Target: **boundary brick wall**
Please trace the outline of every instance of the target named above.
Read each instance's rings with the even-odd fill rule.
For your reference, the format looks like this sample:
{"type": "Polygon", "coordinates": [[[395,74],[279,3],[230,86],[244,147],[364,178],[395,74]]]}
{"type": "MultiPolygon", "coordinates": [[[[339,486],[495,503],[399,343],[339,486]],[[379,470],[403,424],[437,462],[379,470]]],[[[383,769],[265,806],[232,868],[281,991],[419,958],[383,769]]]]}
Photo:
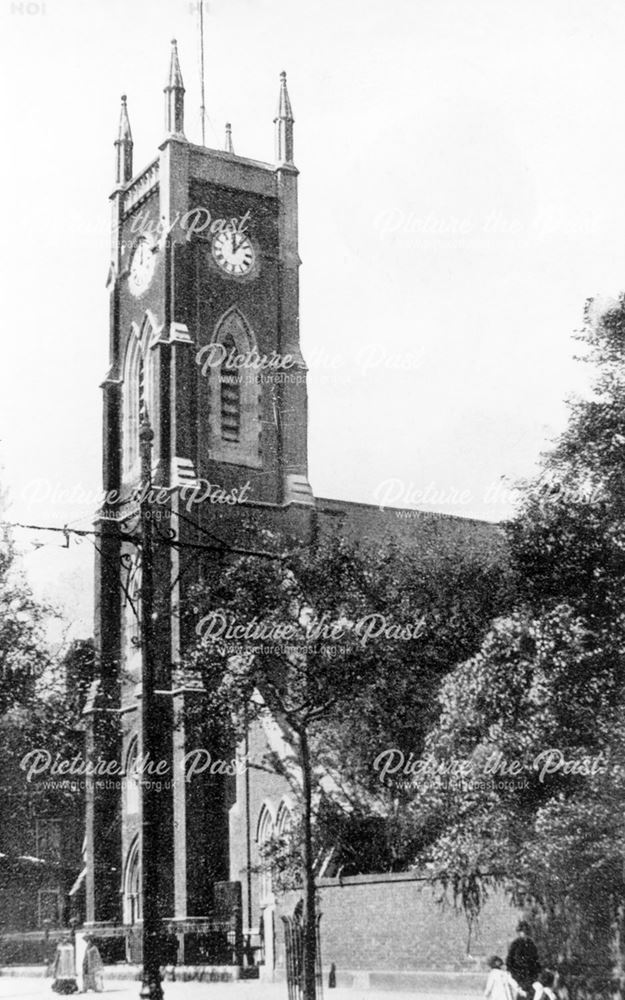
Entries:
{"type": "MultiPolygon", "coordinates": [[[[438,902],[444,894],[441,887],[433,887],[424,880],[407,873],[354,876],[341,879],[323,879],[318,882],[321,918],[321,945],[324,979],[333,962],[339,975],[342,970],[398,970],[483,971],[490,955],[498,953],[504,960],[521,913],[511,905],[503,893],[494,893],[487,901],[477,924],[470,928],[465,915],[454,910],[452,901],[438,902]]],[[[300,895],[289,892],[279,900],[276,915],[277,972],[284,967],[284,932],[281,914],[291,914],[300,895]]]]}

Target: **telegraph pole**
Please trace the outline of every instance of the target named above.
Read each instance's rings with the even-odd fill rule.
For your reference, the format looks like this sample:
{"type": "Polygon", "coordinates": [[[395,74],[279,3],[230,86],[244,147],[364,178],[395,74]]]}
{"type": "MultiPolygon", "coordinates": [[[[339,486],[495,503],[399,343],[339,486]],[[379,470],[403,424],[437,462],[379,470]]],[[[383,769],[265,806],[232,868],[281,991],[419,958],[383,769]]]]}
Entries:
{"type": "MultiPolygon", "coordinates": [[[[141,486],[140,514],[142,554],[141,567],[141,605],[142,699],[141,709],[143,745],[142,750],[144,761],[154,762],[158,755],[158,722],[155,711],[155,672],[153,639],[154,603],[153,567],[153,526],[150,494],[152,473],[152,443],[154,436],[145,409],[141,416],[140,432],[141,486]]],[[[141,847],[143,922],[143,971],[140,997],[144,1000],[163,1000],[160,972],[161,922],[159,911],[158,821],[159,811],[158,791],[149,767],[144,767],[141,781],[142,797],[142,843],[141,847]]]]}

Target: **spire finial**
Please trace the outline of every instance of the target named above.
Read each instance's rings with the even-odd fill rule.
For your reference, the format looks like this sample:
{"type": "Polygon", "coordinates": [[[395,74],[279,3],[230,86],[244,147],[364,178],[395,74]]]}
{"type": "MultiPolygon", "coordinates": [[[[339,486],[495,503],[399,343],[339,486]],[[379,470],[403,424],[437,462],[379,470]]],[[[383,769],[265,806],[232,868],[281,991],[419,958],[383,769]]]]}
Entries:
{"type": "Polygon", "coordinates": [[[124,93],[121,97],[121,104],[120,121],[118,139],[121,140],[125,139],[132,141],[132,137],[127,108],[127,97],[124,93]]]}
{"type": "Polygon", "coordinates": [[[293,127],[294,119],[286,82],[286,71],[281,71],[280,76],[280,91],[277,112],[274,121],[276,128],[276,158],[279,163],[293,164],[293,127]]]}
{"type": "Polygon", "coordinates": [[[233,146],[231,125],[228,121],[225,126],[225,143],[224,147],[225,151],[229,153],[234,154],[234,150],[233,146]]]}
{"type": "Polygon", "coordinates": [[[127,99],[125,94],[121,96],[121,107],[118,137],[114,144],[116,148],[116,184],[126,184],[132,177],[133,169],[133,142],[127,108],[127,99]]]}
{"type": "Polygon", "coordinates": [[[276,119],[281,119],[294,121],[292,110],[287,88],[287,72],[283,70],[280,74],[280,90],[278,106],[276,115],[276,119]]]}
{"type": "Polygon", "coordinates": [[[171,43],[172,48],[170,62],[170,67],[167,87],[179,87],[184,89],[177,48],[177,40],[172,38],[171,43]]]}
{"type": "Polygon", "coordinates": [[[172,47],[170,61],[168,80],[164,89],[165,99],[166,132],[184,138],[184,95],[185,91],[180,66],[176,39],[172,39],[171,43],[172,47]]]}

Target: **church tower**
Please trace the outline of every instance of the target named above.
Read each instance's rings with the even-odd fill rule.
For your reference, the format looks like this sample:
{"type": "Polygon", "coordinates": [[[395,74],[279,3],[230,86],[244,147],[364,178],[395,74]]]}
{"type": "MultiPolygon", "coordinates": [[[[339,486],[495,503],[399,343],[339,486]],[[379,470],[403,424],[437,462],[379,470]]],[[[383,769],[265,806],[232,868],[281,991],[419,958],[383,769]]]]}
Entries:
{"type": "Polygon", "coordinates": [[[307,475],[307,414],[306,369],[299,345],[297,175],[294,163],[294,123],[285,74],[281,74],[275,129],[276,162],[271,164],[236,155],[229,124],[223,151],[192,144],[185,135],[183,80],[175,40],[164,90],[165,133],[156,157],[138,173],[133,172],[133,145],[126,96],[122,100],[112,204],[112,243],[108,285],[110,296],[110,368],[103,383],[103,472],[106,503],[97,516],[96,632],[99,678],[86,708],[87,748],[92,761],[118,761],[122,781],[90,779],[87,794],[87,923],[104,934],[135,927],[141,919],[141,803],[135,767],[143,758],[140,716],[141,648],[141,551],[137,514],[141,487],[140,424],[147,419],[153,431],[151,479],[156,500],[154,606],[156,694],[163,782],[159,833],[160,855],[159,909],[186,948],[186,961],[201,960],[200,940],[209,933],[206,922],[226,898],[238,898],[229,863],[228,812],[233,804],[234,786],[218,775],[185,782],[184,758],[201,737],[187,718],[202,695],[185,681],[180,666],[188,636],[184,615],[189,587],[198,579],[198,547],[229,547],[263,524],[306,530],[314,502],[307,475]]]}

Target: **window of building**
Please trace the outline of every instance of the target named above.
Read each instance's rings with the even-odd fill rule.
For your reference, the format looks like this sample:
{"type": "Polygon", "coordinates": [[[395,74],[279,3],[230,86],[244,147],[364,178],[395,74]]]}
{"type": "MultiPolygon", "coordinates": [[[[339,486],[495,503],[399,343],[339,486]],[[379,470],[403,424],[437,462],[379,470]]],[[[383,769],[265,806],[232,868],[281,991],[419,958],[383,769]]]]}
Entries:
{"type": "Polygon", "coordinates": [[[125,552],[122,556],[122,560],[120,597],[122,614],[123,644],[123,668],[122,679],[124,683],[133,684],[140,682],[141,670],[141,590],[142,578],[140,558],[136,553],[125,552]]]}
{"type": "Polygon", "coordinates": [[[60,887],[52,887],[39,890],[37,902],[38,925],[41,929],[50,926],[54,927],[61,925],[61,896],[60,887]]]}
{"type": "Polygon", "coordinates": [[[126,758],[125,779],[126,813],[129,815],[138,815],[140,806],[140,797],[139,776],[136,769],[138,754],[138,739],[134,738],[131,743],[126,758]]]}
{"type": "Polygon", "coordinates": [[[262,868],[261,868],[259,884],[259,900],[261,906],[273,900],[271,871],[268,864],[263,863],[266,861],[264,849],[270,842],[274,834],[274,824],[272,816],[268,808],[263,805],[259,818],[257,830],[257,841],[262,868]]]}
{"type": "Polygon", "coordinates": [[[123,417],[122,440],[123,462],[123,477],[127,480],[132,480],[139,477],[140,473],[139,431],[140,427],[140,414],[143,401],[144,385],[144,366],[141,347],[136,338],[132,337],[128,345],[124,370],[123,397],[123,417]]]}
{"type": "Polygon", "coordinates": [[[289,832],[293,821],[292,811],[285,801],[282,801],[279,807],[276,820],[275,828],[278,835],[283,836],[289,832]]]}
{"type": "Polygon", "coordinates": [[[138,840],[135,841],[129,852],[126,868],[126,874],[124,888],[124,923],[133,924],[142,919],[141,868],[140,856],[138,840]]]}
{"type": "Polygon", "coordinates": [[[208,382],[208,405],[210,440],[210,457],[216,460],[253,467],[260,467],[261,393],[257,367],[252,362],[257,342],[249,324],[241,312],[233,307],[218,321],[210,341],[211,353],[201,370],[208,382]]]}
{"type": "Polygon", "coordinates": [[[125,596],[126,620],[126,635],[128,647],[127,657],[140,646],[141,632],[141,603],[142,571],[140,559],[137,553],[123,557],[127,560],[126,566],[127,570],[125,584],[126,592],[125,596]]]}
{"type": "Polygon", "coordinates": [[[133,483],[139,479],[141,471],[140,460],[140,431],[141,421],[145,413],[149,413],[150,406],[149,393],[149,346],[152,334],[152,324],[147,316],[140,331],[134,326],[128,341],[123,368],[122,409],[122,473],[124,481],[133,483]]]}
{"type": "Polygon", "coordinates": [[[40,818],[36,820],[36,856],[46,861],[61,862],[61,820],[56,818],[40,818]]]}

